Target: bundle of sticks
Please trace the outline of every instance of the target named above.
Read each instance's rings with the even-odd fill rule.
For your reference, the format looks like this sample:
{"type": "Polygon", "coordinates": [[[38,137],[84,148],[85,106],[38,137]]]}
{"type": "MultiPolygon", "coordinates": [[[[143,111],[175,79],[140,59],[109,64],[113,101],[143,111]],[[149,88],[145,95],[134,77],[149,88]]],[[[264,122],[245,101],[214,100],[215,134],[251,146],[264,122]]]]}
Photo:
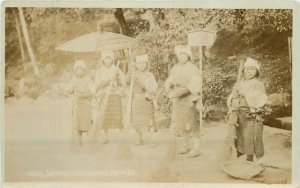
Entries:
{"type": "MultiPolygon", "coordinates": [[[[232,92],[236,92],[236,96],[238,97],[232,98],[230,100],[228,106],[229,106],[228,119],[229,128],[227,138],[227,147],[225,155],[225,160],[229,160],[233,158],[231,157],[234,155],[236,155],[236,148],[235,144],[236,134],[236,126],[240,126],[238,124],[238,109],[239,103],[238,90],[237,92],[235,87],[234,87],[232,92]]],[[[240,61],[238,74],[237,79],[237,84],[240,82],[242,74],[244,63],[245,62],[241,59],[240,61]]]]}

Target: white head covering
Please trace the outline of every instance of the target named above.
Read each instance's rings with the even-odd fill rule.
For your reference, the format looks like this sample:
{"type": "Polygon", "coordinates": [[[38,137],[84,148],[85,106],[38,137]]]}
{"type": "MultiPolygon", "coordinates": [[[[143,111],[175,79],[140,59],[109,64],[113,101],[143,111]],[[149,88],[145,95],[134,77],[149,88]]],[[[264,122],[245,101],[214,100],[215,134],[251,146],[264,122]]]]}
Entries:
{"type": "Polygon", "coordinates": [[[110,57],[114,62],[114,56],[113,51],[109,50],[103,50],[105,51],[101,51],[101,63],[106,57],[110,57]]]}
{"type": "Polygon", "coordinates": [[[255,67],[259,72],[260,70],[260,65],[258,61],[256,60],[251,58],[247,58],[247,59],[244,65],[244,69],[246,67],[251,67],[251,66],[255,67]]]}
{"type": "Polygon", "coordinates": [[[75,72],[76,68],[81,68],[85,70],[86,70],[86,64],[84,60],[77,60],[74,64],[74,70],[75,72]]]}
{"type": "Polygon", "coordinates": [[[175,52],[178,57],[180,53],[184,53],[187,54],[191,59],[192,55],[192,52],[190,46],[186,45],[177,45],[179,46],[175,46],[175,52]]]}
{"type": "Polygon", "coordinates": [[[148,54],[142,54],[144,55],[136,56],[136,63],[143,62],[147,62],[148,64],[149,61],[148,54]]]}

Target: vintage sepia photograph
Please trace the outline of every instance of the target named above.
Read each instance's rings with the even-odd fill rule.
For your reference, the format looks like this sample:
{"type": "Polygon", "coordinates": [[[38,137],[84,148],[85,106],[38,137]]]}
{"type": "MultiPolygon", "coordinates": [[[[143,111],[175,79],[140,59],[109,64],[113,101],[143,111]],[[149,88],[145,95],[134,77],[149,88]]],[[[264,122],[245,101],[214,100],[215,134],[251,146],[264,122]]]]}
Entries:
{"type": "Polygon", "coordinates": [[[153,183],[223,183],[246,184],[292,184],[292,85],[293,9],[238,9],[188,8],[103,8],[14,6],[4,8],[5,65],[3,148],[3,182],[108,182],[153,183]]]}

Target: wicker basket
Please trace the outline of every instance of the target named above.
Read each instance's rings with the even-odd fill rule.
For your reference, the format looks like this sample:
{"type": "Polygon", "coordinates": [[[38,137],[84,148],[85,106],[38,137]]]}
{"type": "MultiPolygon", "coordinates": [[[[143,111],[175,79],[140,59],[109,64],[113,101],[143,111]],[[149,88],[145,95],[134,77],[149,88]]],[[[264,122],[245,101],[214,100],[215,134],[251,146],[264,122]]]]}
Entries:
{"type": "Polygon", "coordinates": [[[235,161],[227,162],[221,166],[222,170],[227,174],[233,177],[246,180],[249,180],[256,176],[260,174],[265,170],[262,166],[253,164],[252,162],[235,160],[237,161],[235,161]]]}

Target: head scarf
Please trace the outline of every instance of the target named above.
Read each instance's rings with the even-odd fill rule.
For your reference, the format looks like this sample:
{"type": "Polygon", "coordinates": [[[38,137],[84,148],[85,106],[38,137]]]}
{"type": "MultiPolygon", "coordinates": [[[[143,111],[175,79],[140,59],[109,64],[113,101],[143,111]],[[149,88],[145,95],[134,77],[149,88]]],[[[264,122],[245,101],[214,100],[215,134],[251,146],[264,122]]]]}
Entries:
{"type": "Polygon", "coordinates": [[[85,70],[86,70],[86,64],[84,60],[77,60],[76,62],[75,60],[74,66],[74,70],[75,72],[76,68],[81,68],[85,70]]]}
{"type": "Polygon", "coordinates": [[[175,52],[178,57],[181,53],[184,53],[190,57],[191,59],[192,57],[192,52],[190,46],[186,45],[177,45],[179,46],[175,46],[175,52]]]}
{"type": "Polygon", "coordinates": [[[149,65],[149,61],[148,54],[142,54],[144,55],[136,56],[136,60],[135,64],[146,62],[147,64],[147,66],[146,71],[148,69],[149,65]]]}
{"type": "Polygon", "coordinates": [[[107,50],[103,51],[101,51],[101,58],[100,62],[102,63],[104,59],[108,57],[112,59],[114,62],[114,56],[113,51],[107,50]]]}
{"type": "Polygon", "coordinates": [[[259,72],[260,70],[260,65],[258,61],[254,59],[250,58],[247,58],[247,59],[244,65],[243,69],[246,67],[255,67],[259,72]]]}

